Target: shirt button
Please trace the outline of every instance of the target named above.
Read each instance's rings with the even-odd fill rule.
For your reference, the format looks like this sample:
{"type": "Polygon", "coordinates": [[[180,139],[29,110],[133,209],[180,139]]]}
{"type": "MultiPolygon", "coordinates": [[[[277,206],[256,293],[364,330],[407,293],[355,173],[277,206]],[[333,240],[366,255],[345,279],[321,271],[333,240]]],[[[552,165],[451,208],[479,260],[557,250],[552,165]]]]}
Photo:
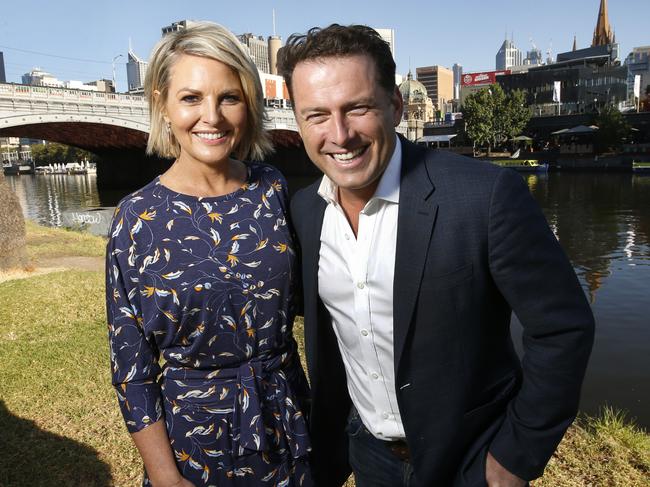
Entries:
{"type": "Polygon", "coordinates": [[[388,412],[387,414],[386,412],[382,414],[383,419],[389,419],[390,416],[388,412]]]}
{"type": "Polygon", "coordinates": [[[361,329],[361,334],[364,336],[368,336],[369,332],[368,334],[368,330],[364,329],[362,331],[361,329]]]}
{"type": "Polygon", "coordinates": [[[346,240],[349,240],[350,239],[350,235],[346,233],[344,236],[346,240]]]}
{"type": "Polygon", "coordinates": [[[359,282],[358,281],[357,286],[359,289],[364,289],[365,285],[363,282],[359,282]]]}
{"type": "Polygon", "coordinates": [[[372,378],[374,379],[378,379],[379,377],[380,376],[376,373],[374,371],[371,375],[372,378]]]}

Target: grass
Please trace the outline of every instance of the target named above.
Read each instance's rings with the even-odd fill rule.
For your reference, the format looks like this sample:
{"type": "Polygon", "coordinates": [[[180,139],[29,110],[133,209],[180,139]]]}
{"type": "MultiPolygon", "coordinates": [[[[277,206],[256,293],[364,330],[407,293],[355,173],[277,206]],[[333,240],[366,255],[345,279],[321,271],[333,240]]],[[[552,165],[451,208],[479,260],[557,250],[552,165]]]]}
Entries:
{"type": "MultiPolygon", "coordinates": [[[[0,487],[45,486],[138,486],[141,476],[141,462],[122,421],[110,379],[104,308],[104,277],[101,271],[67,270],[0,283],[0,487]]],[[[620,413],[606,409],[598,419],[582,418],[568,433],[548,467],[544,477],[532,484],[536,487],[610,486],[633,487],[650,485],[650,436],[627,423],[620,413]]],[[[102,238],[61,230],[47,229],[29,223],[27,227],[28,252],[35,260],[79,255],[102,256],[105,242],[102,238]]],[[[296,323],[296,337],[302,352],[302,321],[296,323]]]]}
{"type": "Polygon", "coordinates": [[[50,259],[68,256],[97,257],[103,257],[105,252],[106,240],[102,238],[86,233],[49,227],[41,226],[27,219],[26,224],[26,235],[28,256],[30,260],[38,262],[43,259],[50,259]]]}
{"type": "Polygon", "coordinates": [[[574,426],[570,428],[550,462],[543,477],[531,485],[535,487],[551,487],[560,486],[564,487],[601,486],[642,487],[650,486],[650,436],[644,431],[631,424],[621,412],[605,406],[597,418],[581,416],[574,426]]]}

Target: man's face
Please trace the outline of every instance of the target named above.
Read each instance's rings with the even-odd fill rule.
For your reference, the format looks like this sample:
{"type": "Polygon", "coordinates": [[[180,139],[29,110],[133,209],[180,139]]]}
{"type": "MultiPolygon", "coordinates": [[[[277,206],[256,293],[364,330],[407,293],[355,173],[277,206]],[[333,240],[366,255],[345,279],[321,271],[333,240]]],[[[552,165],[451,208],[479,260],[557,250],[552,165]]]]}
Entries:
{"type": "Polygon", "coordinates": [[[342,57],[327,57],[298,63],[293,72],[292,80],[293,104],[297,122],[307,153],[316,166],[338,185],[341,197],[352,195],[368,200],[372,196],[395,148],[395,126],[399,123],[402,113],[402,101],[397,88],[390,94],[379,85],[375,65],[371,58],[365,55],[354,55],[342,57]]]}

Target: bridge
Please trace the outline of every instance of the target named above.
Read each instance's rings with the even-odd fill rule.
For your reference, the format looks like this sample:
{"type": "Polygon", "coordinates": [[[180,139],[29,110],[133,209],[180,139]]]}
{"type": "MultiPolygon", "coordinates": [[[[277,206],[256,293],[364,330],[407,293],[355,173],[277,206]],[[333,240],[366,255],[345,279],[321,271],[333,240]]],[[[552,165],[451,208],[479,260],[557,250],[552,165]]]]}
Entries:
{"type": "MultiPolygon", "coordinates": [[[[146,137],[149,131],[149,120],[147,104],[144,97],[135,95],[97,92],[63,88],[12,84],[0,84],[0,136],[40,139],[71,145],[95,152],[106,148],[115,149],[144,149],[146,145],[146,137]]],[[[268,119],[265,128],[270,131],[287,131],[297,133],[297,127],[291,109],[267,108],[268,119]]]]}
{"type": "MultiPolygon", "coordinates": [[[[111,171],[107,171],[102,162],[99,166],[99,183],[105,186],[117,186],[120,169],[128,170],[130,176],[138,180],[148,178],[150,172],[156,173],[168,162],[146,157],[144,153],[149,129],[149,119],[147,103],[143,96],[89,91],[73,89],[15,84],[0,84],[0,137],[20,137],[46,140],[74,146],[97,154],[105,161],[110,161],[111,171]],[[144,161],[150,170],[141,166],[144,161]]],[[[289,109],[266,107],[267,119],[264,126],[270,133],[276,147],[290,149],[301,145],[293,112],[289,109]]]]}

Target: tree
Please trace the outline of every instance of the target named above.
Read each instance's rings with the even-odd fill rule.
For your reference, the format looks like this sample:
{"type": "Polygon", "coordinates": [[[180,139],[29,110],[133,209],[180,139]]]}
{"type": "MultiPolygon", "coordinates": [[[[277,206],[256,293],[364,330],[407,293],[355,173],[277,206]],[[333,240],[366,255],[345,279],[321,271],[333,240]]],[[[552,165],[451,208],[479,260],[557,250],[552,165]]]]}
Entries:
{"type": "Polygon", "coordinates": [[[610,105],[604,108],[596,118],[595,122],[599,129],[595,141],[595,148],[598,153],[602,153],[611,150],[616,150],[620,148],[625,140],[631,134],[631,127],[617,108],[610,105]]]}
{"type": "Polygon", "coordinates": [[[504,92],[500,85],[496,84],[481,90],[467,97],[463,105],[463,116],[465,123],[465,130],[468,137],[476,144],[483,145],[487,144],[488,150],[520,134],[528,122],[531,116],[531,109],[526,105],[524,91],[516,90],[508,93],[504,92]]]}
{"type": "Polygon", "coordinates": [[[477,145],[487,145],[490,147],[494,130],[494,122],[493,113],[494,111],[493,100],[488,89],[482,89],[477,92],[467,97],[463,105],[462,113],[465,126],[465,131],[469,139],[472,140],[474,147],[477,145]]]}
{"type": "Polygon", "coordinates": [[[78,148],[57,143],[46,143],[46,144],[31,145],[31,151],[32,157],[38,167],[39,166],[60,163],[78,162],[86,159],[93,162],[96,158],[95,155],[87,151],[78,148]]]}

